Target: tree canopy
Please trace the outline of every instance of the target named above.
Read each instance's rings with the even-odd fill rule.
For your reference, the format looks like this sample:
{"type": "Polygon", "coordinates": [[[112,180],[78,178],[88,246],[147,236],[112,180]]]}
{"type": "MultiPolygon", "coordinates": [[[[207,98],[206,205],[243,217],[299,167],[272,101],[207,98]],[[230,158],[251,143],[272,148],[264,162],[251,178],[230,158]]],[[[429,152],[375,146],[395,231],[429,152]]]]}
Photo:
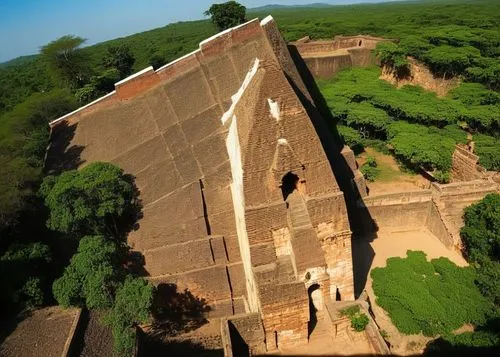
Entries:
{"type": "Polygon", "coordinates": [[[113,301],[113,296],[120,273],[119,266],[119,252],[116,244],[102,236],[86,236],[81,239],[76,253],[71,259],[70,265],[66,267],[63,276],[54,281],[53,288],[54,296],[59,304],[66,307],[73,306],[86,306],[90,309],[100,309],[110,307],[113,301]]]}
{"type": "Polygon", "coordinates": [[[80,47],[86,40],[80,37],[70,35],[66,35],[41,47],[41,56],[46,62],[50,71],[60,82],[68,85],[73,88],[79,87],[85,83],[89,75],[89,65],[85,56],[80,47]]]}
{"type": "Polygon", "coordinates": [[[115,68],[119,73],[121,79],[129,76],[132,72],[133,66],[135,62],[135,58],[132,53],[129,46],[123,44],[118,46],[112,46],[108,47],[107,52],[103,60],[104,66],[108,68],[115,68]]]}
{"type": "Polygon", "coordinates": [[[484,295],[490,297],[497,306],[500,306],[500,194],[489,194],[481,201],[468,207],[464,211],[464,226],[461,230],[461,236],[463,241],[465,254],[470,262],[476,265],[478,272],[478,276],[477,283],[484,295]]]}
{"type": "Polygon", "coordinates": [[[80,170],[67,171],[58,176],[47,176],[41,185],[40,192],[50,212],[47,226],[51,229],[76,237],[88,234],[106,234],[112,237],[118,237],[120,233],[118,226],[123,215],[133,206],[134,192],[133,186],[120,168],[108,163],[97,162],[89,165],[80,170]]]}
{"type": "Polygon", "coordinates": [[[204,14],[208,16],[211,16],[212,22],[217,26],[220,31],[236,26],[245,22],[246,11],[246,7],[235,1],[230,1],[220,4],[213,4],[204,14]]]}

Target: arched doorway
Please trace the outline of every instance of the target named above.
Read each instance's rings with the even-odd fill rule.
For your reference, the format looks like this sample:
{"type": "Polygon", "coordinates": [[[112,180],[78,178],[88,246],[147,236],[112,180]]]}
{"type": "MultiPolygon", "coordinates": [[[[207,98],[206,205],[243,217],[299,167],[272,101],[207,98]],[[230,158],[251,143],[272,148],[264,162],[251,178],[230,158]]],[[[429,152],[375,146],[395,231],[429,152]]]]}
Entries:
{"type": "Polygon", "coordinates": [[[310,317],[308,325],[308,332],[310,336],[315,327],[317,323],[317,311],[322,310],[323,308],[323,297],[320,289],[320,285],[316,283],[312,285],[308,288],[309,306],[310,317]]]}
{"type": "Polygon", "coordinates": [[[281,187],[283,198],[286,202],[287,197],[295,190],[297,189],[297,186],[299,181],[299,177],[293,173],[292,172],[288,172],[287,174],[283,176],[281,183],[281,187]]]}

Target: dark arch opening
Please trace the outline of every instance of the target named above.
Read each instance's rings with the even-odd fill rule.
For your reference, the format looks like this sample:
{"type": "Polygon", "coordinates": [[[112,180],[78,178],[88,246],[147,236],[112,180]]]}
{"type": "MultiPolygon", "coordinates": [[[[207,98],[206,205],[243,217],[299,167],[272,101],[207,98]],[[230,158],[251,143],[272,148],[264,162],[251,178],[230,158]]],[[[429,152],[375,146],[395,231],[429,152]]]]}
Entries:
{"type": "Polygon", "coordinates": [[[308,288],[309,307],[310,317],[308,324],[308,336],[310,336],[315,327],[317,323],[317,313],[316,315],[317,310],[315,306],[314,305],[312,296],[313,292],[320,289],[320,285],[316,283],[312,285],[308,288]]]}
{"type": "Polygon", "coordinates": [[[359,48],[362,44],[362,40],[360,40],[358,44],[359,48]]]}
{"type": "Polygon", "coordinates": [[[287,197],[296,189],[297,189],[297,185],[299,181],[299,177],[291,172],[288,172],[287,174],[283,176],[282,181],[281,187],[283,198],[286,202],[287,197]]]}

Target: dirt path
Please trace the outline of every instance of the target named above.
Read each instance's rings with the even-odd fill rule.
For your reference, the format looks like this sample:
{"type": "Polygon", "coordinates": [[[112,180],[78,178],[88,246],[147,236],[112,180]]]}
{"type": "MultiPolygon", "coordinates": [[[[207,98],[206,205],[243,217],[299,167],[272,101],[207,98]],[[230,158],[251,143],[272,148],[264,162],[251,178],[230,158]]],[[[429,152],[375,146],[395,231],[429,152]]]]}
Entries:
{"type": "Polygon", "coordinates": [[[420,175],[402,172],[393,156],[381,153],[372,148],[367,147],[363,153],[356,158],[360,168],[364,164],[369,156],[374,157],[376,160],[381,173],[374,182],[367,182],[370,195],[387,194],[385,193],[408,191],[414,191],[420,189],[426,189],[430,187],[430,182],[420,175]]]}

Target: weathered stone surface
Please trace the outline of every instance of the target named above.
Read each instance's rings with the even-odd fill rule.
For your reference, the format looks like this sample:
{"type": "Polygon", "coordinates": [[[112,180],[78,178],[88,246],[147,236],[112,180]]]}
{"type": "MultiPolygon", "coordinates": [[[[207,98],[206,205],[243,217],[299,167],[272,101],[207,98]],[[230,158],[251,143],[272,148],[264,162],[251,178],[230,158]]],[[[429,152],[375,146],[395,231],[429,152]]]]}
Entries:
{"type": "MultiPolygon", "coordinates": [[[[129,234],[128,243],[144,257],[145,269],[154,284],[175,284],[180,292],[186,289],[199,299],[205,299],[212,308],[208,317],[228,316],[236,313],[251,312],[260,317],[267,336],[282,346],[307,341],[307,325],[309,318],[309,301],[306,284],[318,283],[326,296],[334,285],[344,299],[352,299],[352,274],[350,231],[344,199],[334,176],[332,167],[317,132],[321,116],[316,112],[310,95],[273,20],[268,18],[261,23],[254,20],[201,42],[198,50],[155,71],[149,68],[117,84],[115,92],[92,104],[51,123],[52,134],[47,163],[48,169],[78,167],[96,161],[111,161],[135,177],[143,207],[137,229],[129,234]],[[297,204],[284,198],[293,191],[297,204]],[[288,182],[286,178],[293,174],[297,175],[297,182],[288,182]],[[68,159],[73,151],[79,156],[68,159]]],[[[252,329],[259,332],[259,341],[263,341],[264,329],[252,329]]]]}

